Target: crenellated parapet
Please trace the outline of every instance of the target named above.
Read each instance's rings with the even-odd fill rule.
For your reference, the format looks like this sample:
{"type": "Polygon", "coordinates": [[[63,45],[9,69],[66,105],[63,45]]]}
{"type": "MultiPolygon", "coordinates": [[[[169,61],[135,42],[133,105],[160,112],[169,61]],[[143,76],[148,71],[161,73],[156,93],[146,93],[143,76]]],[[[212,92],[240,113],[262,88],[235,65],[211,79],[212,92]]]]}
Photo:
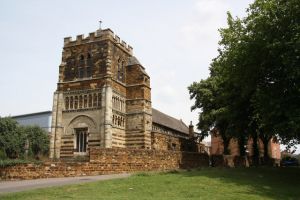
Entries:
{"type": "Polygon", "coordinates": [[[81,45],[93,42],[101,41],[106,40],[110,40],[121,48],[125,51],[129,53],[131,56],[133,53],[133,48],[124,41],[120,39],[120,37],[114,33],[111,29],[106,29],[102,30],[98,30],[95,32],[93,32],[89,33],[89,35],[85,37],[82,33],[82,35],[77,35],[75,40],[72,39],[72,37],[65,37],[64,40],[64,47],[68,47],[77,45],[81,45]]]}

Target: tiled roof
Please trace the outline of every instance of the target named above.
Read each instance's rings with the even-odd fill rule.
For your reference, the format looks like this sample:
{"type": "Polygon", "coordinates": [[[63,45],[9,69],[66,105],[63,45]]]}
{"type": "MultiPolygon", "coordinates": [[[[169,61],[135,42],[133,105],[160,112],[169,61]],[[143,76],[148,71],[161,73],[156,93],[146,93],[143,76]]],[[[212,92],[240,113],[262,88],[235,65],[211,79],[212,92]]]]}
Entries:
{"type": "Polygon", "coordinates": [[[174,118],[157,110],[153,108],[152,109],[152,119],[153,123],[155,123],[169,128],[180,132],[182,133],[189,134],[189,129],[187,125],[182,121],[174,118]]]}
{"type": "Polygon", "coordinates": [[[149,77],[149,76],[146,72],[144,67],[142,65],[138,60],[136,57],[132,56],[130,58],[129,56],[128,62],[128,66],[135,65],[139,65],[141,67],[141,71],[146,75],[149,77]]]}

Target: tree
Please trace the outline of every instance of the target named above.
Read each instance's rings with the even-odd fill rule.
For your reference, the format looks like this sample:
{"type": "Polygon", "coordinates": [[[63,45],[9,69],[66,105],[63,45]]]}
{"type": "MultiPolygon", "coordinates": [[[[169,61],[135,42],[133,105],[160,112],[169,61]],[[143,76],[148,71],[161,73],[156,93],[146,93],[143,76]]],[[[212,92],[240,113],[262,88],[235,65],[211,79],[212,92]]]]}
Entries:
{"type": "Polygon", "coordinates": [[[47,155],[49,150],[49,137],[46,131],[41,128],[37,126],[24,126],[23,128],[26,135],[26,140],[27,138],[29,148],[29,152],[31,152],[35,158],[39,158],[39,155],[47,155]]]}
{"type": "MultiPolygon", "coordinates": [[[[210,69],[210,75],[206,80],[202,80],[198,83],[194,82],[189,88],[190,98],[196,101],[191,110],[200,109],[200,113],[198,126],[203,136],[207,136],[212,129],[222,127],[227,138],[233,137],[239,139],[241,155],[244,153],[243,144],[250,135],[255,140],[261,138],[265,145],[265,160],[268,156],[267,149],[270,138],[278,135],[284,143],[300,140],[300,103],[300,54],[300,0],[256,0],[247,10],[247,15],[244,19],[234,18],[228,13],[228,27],[220,29],[221,39],[219,43],[219,56],[212,61],[210,69]]],[[[254,147],[258,142],[254,141],[254,147]]]]}
{"type": "Polygon", "coordinates": [[[17,122],[11,118],[7,117],[3,118],[0,117],[0,156],[2,160],[6,157],[12,159],[24,157],[25,153],[25,147],[27,142],[29,148],[28,149],[36,159],[40,155],[44,155],[48,154],[49,148],[49,138],[47,133],[41,128],[37,126],[19,126],[17,122]]]}
{"type": "Polygon", "coordinates": [[[17,127],[17,122],[12,119],[7,117],[3,118],[0,117],[0,152],[1,150],[3,155],[3,153],[9,158],[17,158],[23,155],[25,151],[24,149],[25,143],[25,135],[21,128],[17,127]]]}

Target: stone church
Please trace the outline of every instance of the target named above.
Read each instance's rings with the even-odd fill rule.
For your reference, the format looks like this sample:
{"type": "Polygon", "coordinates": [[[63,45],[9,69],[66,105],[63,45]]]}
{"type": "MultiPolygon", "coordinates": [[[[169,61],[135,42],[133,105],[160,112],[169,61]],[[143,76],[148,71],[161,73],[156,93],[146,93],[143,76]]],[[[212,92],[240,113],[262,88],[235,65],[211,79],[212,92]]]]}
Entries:
{"type": "Polygon", "coordinates": [[[59,78],[56,91],[54,95],[52,115],[50,153],[50,158],[64,158],[88,155],[89,149],[94,147],[113,148],[136,148],[170,150],[187,150],[189,138],[194,136],[193,125],[188,126],[184,123],[151,107],[151,95],[150,78],[142,64],[133,56],[132,48],[123,41],[109,29],[100,29],[95,32],[90,33],[86,38],[79,34],[75,41],[70,37],[64,38],[64,43],[61,63],[59,67],[59,78]]]}

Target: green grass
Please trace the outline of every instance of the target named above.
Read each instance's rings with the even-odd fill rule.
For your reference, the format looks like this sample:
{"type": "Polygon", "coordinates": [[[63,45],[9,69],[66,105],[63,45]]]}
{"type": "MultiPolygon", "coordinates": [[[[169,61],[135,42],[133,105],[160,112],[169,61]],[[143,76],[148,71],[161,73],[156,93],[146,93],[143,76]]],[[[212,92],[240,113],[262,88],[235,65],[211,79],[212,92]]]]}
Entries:
{"type": "Polygon", "coordinates": [[[270,199],[287,200],[300,200],[300,168],[239,168],[235,169],[217,168],[204,168],[199,170],[163,173],[141,173],[126,179],[103,181],[90,183],[48,188],[16,193],[0,196],[0,199],[18,199],[27,200],[41,199],[45,200],[52,199],[100,199],[109,200],[113,199],[120,200],[126,199],[131,200],[146,200],[154,199],[159,200],[170,199],[174,200],[183,199],[187,200],[192,199],[206,200],[205,199],[213,200],[217,199],[228,200],[242,199],[243,200],[266,200],[270,199]]]}

